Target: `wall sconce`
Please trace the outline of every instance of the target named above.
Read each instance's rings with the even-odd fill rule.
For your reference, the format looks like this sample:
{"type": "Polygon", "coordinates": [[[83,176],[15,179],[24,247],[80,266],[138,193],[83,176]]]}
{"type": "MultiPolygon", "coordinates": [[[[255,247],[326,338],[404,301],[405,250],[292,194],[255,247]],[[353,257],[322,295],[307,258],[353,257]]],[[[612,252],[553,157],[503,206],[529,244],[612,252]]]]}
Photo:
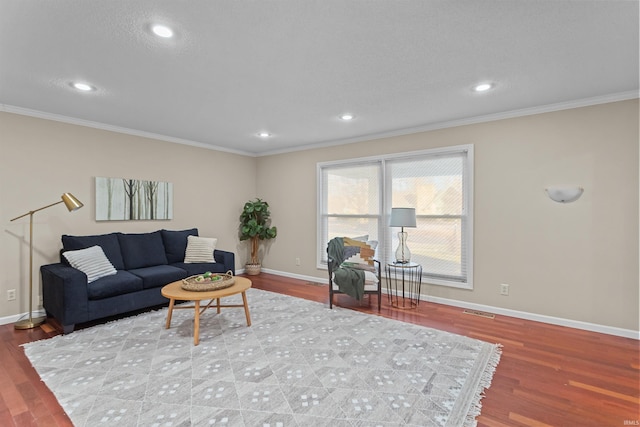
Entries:
{"type": "Polygon", "coordinates": [[[584,190],[582,187],[572,186],[561,187],[559,186],[552,186],[545,189],[550,199],[560,203],[569,203],[578,200],[582,194],[584,190]]]}

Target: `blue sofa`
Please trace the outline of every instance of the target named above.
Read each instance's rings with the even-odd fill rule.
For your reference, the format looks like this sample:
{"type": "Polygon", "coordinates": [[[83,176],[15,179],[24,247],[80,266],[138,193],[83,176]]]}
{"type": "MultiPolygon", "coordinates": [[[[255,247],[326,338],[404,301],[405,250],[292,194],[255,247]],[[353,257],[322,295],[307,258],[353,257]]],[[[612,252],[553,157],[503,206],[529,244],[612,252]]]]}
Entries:
{"type": "Polygon", "coordinates": [[[222,273],[231,270],[235,276],[235,260],[234,253],[215,249],[214,254],[215,263],[184,263],[188,236],[198,236],[198,230],[194,228],[180,231],[166,230],[136,234],[114,233],[100,235],[82,236],[62,235],[61,262],[42,266],[41,271],[43,294],[43,305],[48,315],[56,319],[62,327],[64,333],[72,332],[76,324],[83,323],[167,303],[169,301],[161,295],[161,288],[165,285],[192,275],[201,274],[208,271],[222,273]],[[117,272],[111,275],[100,278],[88,284],[87,274],[70,266],[62,254],[66,251],[85,249],[96,245],[100,247],[117,272]]]}

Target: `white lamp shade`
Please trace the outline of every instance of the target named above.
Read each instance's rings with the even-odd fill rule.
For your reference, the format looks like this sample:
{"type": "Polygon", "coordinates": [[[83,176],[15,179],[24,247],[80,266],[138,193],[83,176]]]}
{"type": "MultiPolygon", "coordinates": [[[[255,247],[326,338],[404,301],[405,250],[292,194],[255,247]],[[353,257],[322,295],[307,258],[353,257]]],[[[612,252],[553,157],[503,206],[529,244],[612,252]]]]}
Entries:
{"type": "Polygon", "coordinates": [[[416,227],[416,219],[415,208],[392,208],[389,227],[416,227]]]}
{"type": "Polygon", "coordinates": [[[557,186],[556,186],[546,188],[547,195],[553,200],[560,203],[567,203],[575,201],[579,199],[583,192],[583,188],[575,186],[576,187],[563,186],[565,187],[557,186]]]}

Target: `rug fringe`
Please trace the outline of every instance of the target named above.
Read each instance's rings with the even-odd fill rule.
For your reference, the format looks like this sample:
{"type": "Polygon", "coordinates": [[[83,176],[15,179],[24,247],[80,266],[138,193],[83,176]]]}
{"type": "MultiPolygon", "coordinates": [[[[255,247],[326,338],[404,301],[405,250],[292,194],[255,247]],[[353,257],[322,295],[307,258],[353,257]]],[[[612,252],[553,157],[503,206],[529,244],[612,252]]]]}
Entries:
{"type": "MultiPolygon", "coordinates": [[[[477,426],[477,418],[481,413],[482,405],[481,401],[485,396],[485,392],[491,385],[492,379],[501,358],[503,345],[499,344],[494,344],[467,337],[460,337],[465,339],[477,342],[476,344],[470,343],[462,347],[466,352],[467,360],[475,360],[473,364],[464,366],[472,366],[471,373],[467,372],[465,377],[460,376],[460,387],[467,386],[466,390],[460,389],[460,396],[452,391],[452,406],[446,416],[437,422],[456,427],[465,426],[477,426]],[[467,380],[469,384],[464,384],[463,377],[467,380]]],[[[358,318],[376,319],[369,315],[341,307],[337,307],[332,310],[321,302],[301,300],[310,305],[324,306],[316,315],[327,314],[334,320],[342,321],[345,313],[358,318]]],[[[44,341],[48,341],[52,344],[67,339],[71,340],[82,335],[88,329],[82,329],[71,335],[60,335],[50,338],[23,344],[21,346],[34,369],[38,372],[38,368],[30,356],[33,352],[32,348],[44,341]]],[[[131,316],[102,323],[91,328],[95,334],[105,328],[111,329],[113,324],[124,321],[129,322],[133,321],[140,317],[155,315],[166,310],[166,306],[142,312],[131,316]]],[[[408,323],[380,316],[380,321],[372,320],[366,324],[370,327],[374,327],[382,321],[397,325],[386,328],[391,332],[399,325],[406,329],[408,323]]],[[[441,338],[448,340],[449,335],[458,336],[447,332],[412,324],[409,328],[413,327],[428,330],[432,329],[434,334],[442,334],[441,338]]],[[[283,300],[290,298],[275,292],[251,289],[251,293],[261,294],[261,299],[265,300],[263,293],[277,295],[283,300]]],[[[255,308],[272,309],[272,304],[256,304],[255,308]]],[[[304,306],[297,312],[307,314],[311,309],[304,306]]],[[[41,359],[48,349],[45,345],[39,355],[41,359]]],[[[164,323],[158,322],[157,328],[163,328],[164,323]]],[[[187,337],[188,343],[191,344],[191,338],[187,337]]],[[[41,380],[46,384],[41,375],[41,380]]],[[[283,312],[289,313],[289,309],[283,312]]]]}
{"type": "Polygon", "coordinates": [[[493,346],[492,353],[482,374],[478,385],[478,389],[472,403],[464,423],[465,426],[475,427],[477,424],[476,418],[481,414],[482,404],[481,400],[485,397],[485,392],[491,385],[493,376],[501,358],[503,345],[501,344],[494,344],[493,346]]]}

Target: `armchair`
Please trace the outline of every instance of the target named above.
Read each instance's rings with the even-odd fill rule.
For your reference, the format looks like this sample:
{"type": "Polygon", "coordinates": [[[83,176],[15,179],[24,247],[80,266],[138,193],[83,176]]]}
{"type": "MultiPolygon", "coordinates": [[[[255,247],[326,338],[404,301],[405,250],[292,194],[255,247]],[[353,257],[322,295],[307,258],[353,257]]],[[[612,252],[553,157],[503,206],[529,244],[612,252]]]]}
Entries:
{"type": "Polygon", "coordinates": [[[365,242],[353,239],[337,237],[330,241],[327,248],[328,256],[329,296],[330,308],[333,308],[334,294],[347,294],[360,301],[365,295],[369,295],[369,300],[372,294],[376,294],[378,298],[378,312],[381,308],[381,291],[382,287],[380,262],[373,258],[377,242],[373,241],[365,242]]]}

